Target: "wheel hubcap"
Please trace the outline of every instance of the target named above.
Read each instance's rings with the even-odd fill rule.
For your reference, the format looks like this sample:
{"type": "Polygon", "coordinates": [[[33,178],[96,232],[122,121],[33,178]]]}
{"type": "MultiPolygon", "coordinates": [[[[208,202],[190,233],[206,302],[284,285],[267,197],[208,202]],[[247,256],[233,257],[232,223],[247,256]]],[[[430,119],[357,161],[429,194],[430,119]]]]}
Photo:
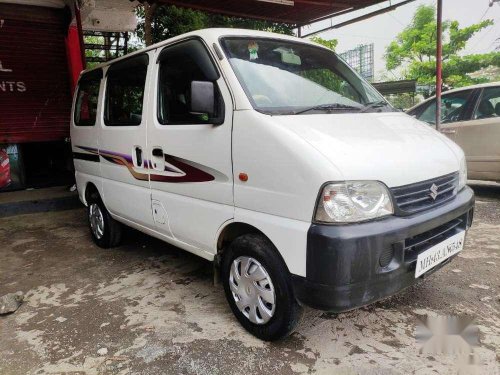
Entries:
{"type": "Polygon", "coordinates": [[[104,218],[102,213],[98,204],[94,203],[90,205],[89,212],[89,219],[90,225],[92,232],[97,239],[101,239],[104,234],[104,218]]]}
{"type": "Polygon", "coordinates": [[[254,324],[265,324],[271,319],[275,311],[275,302],[276,298],[273,284],[269,275],[263,266],[256,260],[250,257],[242,256],[235,259],[231,266],[229,278],[229,285],[236,305],[241,312],[254,324]]]}

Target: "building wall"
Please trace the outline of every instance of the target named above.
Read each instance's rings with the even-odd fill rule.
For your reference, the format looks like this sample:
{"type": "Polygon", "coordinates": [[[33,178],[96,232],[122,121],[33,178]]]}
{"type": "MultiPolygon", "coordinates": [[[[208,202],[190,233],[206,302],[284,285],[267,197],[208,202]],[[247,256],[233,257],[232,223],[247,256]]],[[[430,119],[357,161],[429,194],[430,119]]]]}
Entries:
{"type": "Polygon", "coordinates": [[[83,29],[87,31],[122,32],[130,32],[135,31],[137,24],[134,8],[138,5],[138,1],[110,0],[82,0],[80,8],[81,12],[82,22],[83,29]]]}
{"type": "Polygon", "coordinates": [[[0,3],[9,3],[21,5],[25,5],[38,6],[56,8],[63,8],[71,3],[71,0],[0,0],[0,3]]]}
{"type": "Polygon", "coordinates": [[[71,104],[71,89],[65,40],[71,16],[68,8],[62,9],[4,3],[0,3],[0,144],[4,144],[62,140],[69,135],[69,123],[71,104]]]}

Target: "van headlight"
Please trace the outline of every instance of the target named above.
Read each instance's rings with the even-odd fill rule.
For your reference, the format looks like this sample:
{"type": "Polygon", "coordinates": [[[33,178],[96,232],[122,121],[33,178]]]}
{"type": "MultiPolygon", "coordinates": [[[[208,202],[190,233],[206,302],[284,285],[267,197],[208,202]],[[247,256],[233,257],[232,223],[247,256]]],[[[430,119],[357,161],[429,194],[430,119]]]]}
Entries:
{"type": "Polygon", "coordinates": [[[389,192],[385,185],[376,181],[348,181],[337,183],[331,183],[324,186],[320,194],[315,215],[315,221],[319,222],[334,223],[351,223],[369,220],[393,214],[394,213],[393,206],[389,192]]]}
{"type": "Polygon", "coordinates": [[[467,181],[467,166],[465,156],[463,156],[460,163],[459,177],[458,190],[459,191],[463,189],[466,185],[467,181]]]}

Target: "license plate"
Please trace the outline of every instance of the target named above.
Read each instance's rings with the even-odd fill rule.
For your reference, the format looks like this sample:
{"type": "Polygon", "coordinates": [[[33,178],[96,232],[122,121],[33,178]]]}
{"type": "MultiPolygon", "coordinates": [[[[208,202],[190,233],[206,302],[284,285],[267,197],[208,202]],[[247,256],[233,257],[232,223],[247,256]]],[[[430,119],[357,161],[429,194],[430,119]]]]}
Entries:
{"type": "Polygon", "coordinates": [[[461,231],[442,242],[432,247],[418,255],[415,276],[417,278],[445,260],[461,251],[463,248],[465,237],[465,231],[461,231]]]}

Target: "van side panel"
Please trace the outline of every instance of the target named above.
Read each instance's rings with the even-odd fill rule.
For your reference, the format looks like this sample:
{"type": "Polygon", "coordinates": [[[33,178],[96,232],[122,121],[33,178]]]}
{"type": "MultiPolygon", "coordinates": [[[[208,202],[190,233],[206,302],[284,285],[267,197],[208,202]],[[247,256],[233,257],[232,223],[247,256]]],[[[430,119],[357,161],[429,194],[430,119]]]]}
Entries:
{"type": "Polygon", "coordinates": [[[234,187],[235,205],[235,221],[251,224],[267,235],[277,248],[291,272],[300,275],[305,275],[306,259],[306,244],[307,232],[311,222],[320,188],[325,182],[342,178],[340,174],[331,174],[335,170],[331,163],[301,138],[268,116],[252,110],[244,110],[234,112],[233,139],[233,164],[235,177],[244,172],[248,175],[248,181],[242,181],[236,178],[234,187]]]}
{"type": "Polygon", "coordinates": [[[342,176],[328,160],[308,143],[291,130],[276,121],[270,116],[251,110],[234,112],[233,141],[233,163],[235,176],[245,172],[248,176],[248,181],[235,180],[235,206],[237,207],[297,220],[311,222],[320,188],[325,182],[338,180],[342,180],[342,176]]]}

